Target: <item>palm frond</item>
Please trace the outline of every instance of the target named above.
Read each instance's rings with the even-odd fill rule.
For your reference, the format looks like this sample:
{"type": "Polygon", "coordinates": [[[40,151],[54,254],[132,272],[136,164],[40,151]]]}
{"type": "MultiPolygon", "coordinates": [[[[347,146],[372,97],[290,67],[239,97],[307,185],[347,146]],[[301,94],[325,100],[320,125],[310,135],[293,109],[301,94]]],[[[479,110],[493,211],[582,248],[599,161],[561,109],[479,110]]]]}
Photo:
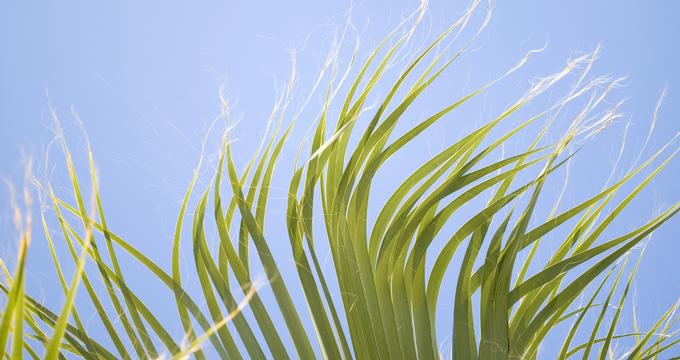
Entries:
{"type": "MultiPolygon", "coordinates": [[[[408,60],[395,77],[391,70],[410,43],[420,12],[405,21],[359,64],[354,53],[347,72],[339,80],[335,71],[326,73],[327,90],[307,149],[300,143],[286,195],[285,231],[265,226],[274,175],[300,118],[299,113],[285,125],[286,92],[272,115],[273,128],[241,171],[234,157],[235,143],[227,130],[220,147],[218,161],[211,183],[200,190],[201,157],[181,203],[172,240],[169,271],[122,238],[107,224],[91,149],[88,144],[89,180],[92,204],[89,209],[67,141],[61,138],[73,199],[57,194],[48,183],[44,188],[70,256],[61,258],[45,212],[41,214],[43,229],[64,300],[60,310],[25,293],[27,251],[30,238],[30,223],[22,234],[16,269],[0,287],[6,297],[0,325],[0,339],[6,357],[111,359],[118,358],[222,358],[433,359],[450,355],[456,359],[539,358],[548,334],[564,331],[558,359],[574,356],[608,358],[618,340],[635,340],[625,356],[635,359],[657,358],[676,348],[676,303],[648,331],[619,332],[622,313],[639,261],[632,270],[626,265],[634,250],[680,211],[678,201],[639,226],[622,231],[611,226],[676,155],[678,150],[675,138],[619,179],[560,213],[557,206],[545,217],[545,190],[568,162],[579,160],[578,147],[617,117],[617,107],[607,108],[607,99],[619,80],[604,77],[586,80],[597,52],[569,60],[561,69],[536,81],[529,91],[484,123],[409,171],[374,214],[374,189],[381,186],[381,170],[442,120],[457,121],[456,113],[525,64],[533,51],[496,78],[444,106],[398,134],[410,109],[432,89],[432,85],[466,53],[469,42],[454,50],[455,41],[479,4],[477,0],[459,20],[408,60]],[[173,300],[182,338],[143,299],[151,294],[130,286],[123,256],[143,267],[149,279],[160,283],[173,300]],[[539,112],[529,105],[576,73],[579,79],[566,96],[539,112]],[[281,257],[270,246],[285,236],[289,239],[297,277],[281,273],[281,257]],[[571,126],[555,141],[547,142],[545,136],[565,107],[575,110],[571,126]],[[533,138],[529,145],[507,156],[498,156],[499,150],[521,135],[533,138]],[[100,323],[105,332],[94,331],[84,320],[83,301],[95,307],[90,322],[100,323]],[[200,288],[190,291],[183,275],[191,271],[200,288]],[[332,270],[325,269],[319,251],[329,251],[332,270]],[[219,241],[216,250],[209,245],[206,233],[213,230],[219,241]],[[189,269],[180,260],[189,247],[193,255],[189,269]],[[540,246],[547,238],[560,240],[554,250],[540,246]],[[441,345],[449,334],[440,332],[442,323],[451,331],[450,348],[441,345]],[[442,298],[452,299],[452,310],[442,307],[442,298]],[[192,212],[190,238],[183,230],[192,212]],[[65,269],[75,266],[70,283],[65,269]],[[375,108],[367,104],[371,98],[379,98],[375,108]]],[[[326,69],[336,67],[337,57],[330,56],[326,69]]]]}

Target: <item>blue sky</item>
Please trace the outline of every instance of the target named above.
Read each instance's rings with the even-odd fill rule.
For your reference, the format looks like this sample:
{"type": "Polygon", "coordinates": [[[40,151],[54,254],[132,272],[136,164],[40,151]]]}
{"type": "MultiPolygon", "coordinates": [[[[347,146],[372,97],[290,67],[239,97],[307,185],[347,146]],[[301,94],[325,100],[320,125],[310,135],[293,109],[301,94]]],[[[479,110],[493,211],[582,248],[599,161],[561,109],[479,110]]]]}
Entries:
{"type": "MultiPolygon", "coordinates": [[[[223,85],[234,104],[232,116],[240,122],[234,131],[238,139],[237,163],[243,164],[261,137],[277,91],[290,73],[290,49],[297,49],[299,95],[305,95],[319,71],[333,32],[343,25],[350,3],[345,1],[227,2],[155,2],[121,1],[113,3],[78,1],[56,2],[0,1],[0,175],[20,183],[22,171],[21,152],[26,151],[40,161],[52,136],[48,105],[50,101],[64,122],[70,143],[82,157],[85,140],[71,119],[71,108],[79,115],[93,145],[110,226],[158,262],[169,264],[170,240],[179,203],[199,157],[201,143],[212,120],[219,114],[218,89],[223,85]]],[[[677,1],[551,1],[530,0],[519,2],[500,1],[494,4],[493,18],[469,52],[414,110],[415,116],[431,112],[432,107],[498,76],[517,62],[528,50],[546,46],[545,50],[465,113],[472,120],[459,128],[450,126],[426,136],[425,142],[410,150],[402,164],[416,164],[421,157],[451,141],[446,133],[476,126],[528,89],[528,80],[558,70],[569,57],[592,51],[600,44],[603,50],[593,72],[600,75],[626,76],[625,87],[617,90],[613,98],[626,101],[622,109],[626,116],[589,144],[572,172],[565,206],[596,192],[606,179],[620,145],[626,122],[631,121],[622,165],[631,165],[647,135],[656,103],[664,88],[669,89],[644,156],[670,139],[679,129],[680,104],[680,24],[676,18],[680,5],[677,1]]],[[[648,324],[680,296],[680,275],[675,264],[680,253],[680,221],[676,219],[654,235],[641,264],[635,290],[641,318],[648,324]]],[[[360,55],[364,55],[418,3],[413,1],[368,1],[354,4],[353,18],[361,37],[360,55]]],[[[680,164],[675,160],[615,227],[622,231],[678,200],[680,164]]],[[[433,0],[417,39],[422,40],[445,29],[464,10],[465,3],[433,0]]],[[[56,285],[48,283],[47,252],[41,238],[37,238],[29,261],[35,265],[29,276],[33,289],[48,296],[59,293],[56,285]]],[[[17,249],[6,192],[0,192],[0,255],[10,259],[17,249]]],[[[56,165],[51,179],[59,192],[69,190],[55,150],[50,154],[56,165]]],[[[272,199],[283,196],[290,165],[283,165],[272,199]]],[[[302,120],[296,139],[301,139],[313,119],[302,120]]],[[[386,180],[400,174],[400,167],[387,167],[386,180]]],[[[286,204],[274,201],[271,218],[286,204]]],[[[202,187],[211,181],[209,168],[202,177],[202,187]]],[[[286,238],[280,240],[280,252],[289,251],[286,238]]],[[[171,306],[158,309],[172,314],[175,306],[171,306]]],[[[544,101],[558,99],[557,92],[544,101]]],[[[320,104],[316,97],[309,107],[320,104]]],[[[283,158],[290,164],[293,154],[283,158]]]]}

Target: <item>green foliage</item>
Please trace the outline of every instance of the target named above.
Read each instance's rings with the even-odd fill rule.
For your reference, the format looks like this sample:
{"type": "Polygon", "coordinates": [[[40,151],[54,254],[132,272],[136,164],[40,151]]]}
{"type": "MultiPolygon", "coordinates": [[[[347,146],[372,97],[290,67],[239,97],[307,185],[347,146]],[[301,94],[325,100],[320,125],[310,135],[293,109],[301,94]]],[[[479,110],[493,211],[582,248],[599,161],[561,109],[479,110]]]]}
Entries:
{"type": "Polygon", "coordinates": [[[389,80],[388,70],[413,33],[400,27],[372,52],[362,65],[350,64],[357,74],[347,77],[330,76],[326,101],[320,113],[307,158],[300,149],[290,181],[285,218],[301,294],[287,284],[269,244],[282,236],[265,232],[265,218],[274,171],[297,118],[284,128],[280,122],[241,172],[233,160],[232,142],[227,131],[212,185],[203,190],[194,208],[189,239],[182,236],[200,171],[196,170],[181,205],[173,239],[170,273],[108,227],[90,150],[91,214],[65,140],[63,146],[75,204],[46,190],[71,259],[59,257],[43,213],[42,225],[65,300],[59,311],[25,293],[25,262],[30,236],[30,221],[23,233],[16,269],[0,287],[6,296],[0,324],[0,341],[7,357],[113,359],[172,357],[223,358],[433,359],[444,355],[436,325],[446,321],[452,332],[452,354],[455,359],[538,358],[545,338],[552,330],[565,332],[559,357],[607,358],[617,340],[634,338],[633,346],[624,354],[633,359],[658,358],[679,341],[674,335],[675,306],[662,315],[652,329],[621,333],[617,329],[635,271],[626,274],[626,261],[634,249],[680,210],[679,201],[641,226],[611,238],[609,227],[677,153],[671,142],[617,181],[565,211],[541,215],[540,196],[548,179],[572,158],[569,151],[577,139],[592,135],[617,115],[608,111],[594,122],[588,120],[617,82],[606,78],[584,81],[596,54],[574,59],[558,72],[540,80],[524,95],[489,122],[462,137],[411,172],[378,211],[374,221],[368,221],[372,185],[384,164],[429,128],[521,66],[526,58],[503,76],[453,102],[396,137],[394,128],[412,105],[466,48],[447,58],[435,50],[465,25],[474,7],[407,64],[396,79],[389,80]],[[174,298],[185,339],[177,339],[129,285],[118,258],[121,253],[142,265],[174,298]],[[545,111],[530,116],[498,137],[494,131],[571,73],[579,69],[583,75],[568,95],[545,111]],[[544,136],[560,110],[587,95],[592,95],[561,139],[543,147],[544,136]],[[543,123],[527,149],[500,159],[497,151],[513,137],[543,123]],[[180,253],[190,245],[200,293],[190,294],[183,283],[180,253]],[[94,335],[84,324],[80,304],[89,300],[96,310],[91,321],[99,321],[107,333],[94,335]],[[542,240],[550,236],[562,239],[545,263],[535,259],[542,240]],[[274,299],[264,300],[251,259],[258,258],[274,299]],[[334,270],[324,273],[317,251],[320,242],[329,249],[334,270]],[[437,302],[443,297],[453,297],[453,319],[447,319],[437,302]],[[206,242],[206,226],[214,226],[220,242],[216,252],[206,242]],[[357,126],[371,108],[366,102],[371,95],[381,98],[368,123],[357,126]],[[339,115],[332,117],[329,110],[337,94],[344,97],[339,115]],[[442,242],[434,241],[444,235],[453,217],[464,220],[442,242]],[[490,193],[488,203],[471,215],[465,209],[490,193]],[[62,269],[63,260],[76,266],[70,282],[62,269]],[[312,220],[322,215],[325,235],[312,220]],[[347,91],[339,92],[346,78],[352,81],[347,91]],[[96,273],[86,270],[86,261],[96,265],[96,273]],[[455,273],[455,289],[445,276],[455,273]],[[281,315],[284,324],[275,324],[274,313],[281,315]],[[303,324],[310,318],[314,333],[303,324]],[[578,333],[588,339],[577,345],[578,333]],[[104,292],[93,285],[101,279],[104,292]],[[70,222],[78,218],[82,231],[70,222]],[[649,174],[634,184],[643,171],[649,174]],[[388,86],[384,95],[377,85],[388,86]],[[106,310],[113,306],[116,319],[106,310]]]}

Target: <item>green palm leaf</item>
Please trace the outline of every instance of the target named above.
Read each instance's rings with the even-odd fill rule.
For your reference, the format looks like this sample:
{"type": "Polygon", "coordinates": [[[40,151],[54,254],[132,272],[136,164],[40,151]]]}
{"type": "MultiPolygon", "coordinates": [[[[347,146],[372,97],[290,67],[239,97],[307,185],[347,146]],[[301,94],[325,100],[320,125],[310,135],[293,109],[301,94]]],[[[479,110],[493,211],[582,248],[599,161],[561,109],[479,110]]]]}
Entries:
{"type": "Polygon", "coordinates": [[[283,176],[276,172],[302,119],[301,110],[287,122],[288,88],[270,118],[271,129],[241,170],[229,129],[224,135],[211,184],[201,189],[202,156],[181,202],[171,241],[172,255],[167,267],[151,260],[107,224],[92,153],[88,145],[89,188],[81,186],[75,159],[61,137],[73,197],[56,194],[49,182],[43,187],[60,228],[59,238],[50,232],[48,214],[41,212],[43,230],[64,302],[43,304],[25,291],[30,223],[21,240],[14,274],[4,270],[7,281],[0,285],[5,301],[0,320],[0,338],[5,357],[110,359],[119,358],[218,358],[433,359],[450,355],[441,343],[450,340],[454,359],[539,358],[547,337],[558,330],[564,332],[558,359],[576,356],[606,358],[619,341],[635,340],[624,355],[636,360],[664,357],[677,348],[675,304],[648,330],[623,331],[622,313],[639,261],[631,271],[623,260],[680,211],[680,201],[670,205],[642,225],[623,229],[612,226],[678,153],[676,138],[598,193],[583,197],[568,210],[543,214],[545,190],[569,161],[577,161],[587,139],[616,117],[615,108],[606,108],[609,94],[618,82],[605,77],[586,81],[595,53],[570,60],[563,68],[538,80],[532,88],[487,122],[463,135],[404,175],[385,202],[373,213],[375,189],[381,186],[381,172],[439,122],[464,120],[458,112],[525,64],[532,51],[498,77],[446,105],[398,133],[418,100],[431,95],[432,85],[464,55],[470,42],[454,50],[455,41],[479,4],[477,0],[459,20],[414,55],[395,76],[391,70],[400,63],[399,55],[412,44],[411,36],[422,14],[410,16],[360,63],[354,52],[344,78],[336,79],[333,55],[316,85],[327,90],[307,149],[301,142],[288,181],[283,230],[265,222],[272,199],[270,191],[283,176]],[[128,260],[142,267],[151,281],[157,281],[176,308],[175,319],[162,318],[144,303],[147,294],[126,282],[128,260]],[[569,94],[540,112],[535,101],[574,74],[581,74],[569,94]],[[573,106],[576,110],[571,126],[555,141],[547,144],[544,138],[563,109],[573,106]],[[282,273],[281,259],[271,245],[283,241],[290,245],[297,277],[282,273]],[[526,135],[534,140],[508,156],[498,157],[501,148],[526,135]],[[189,267],[179,261],[190,246],[193,256],[189,267]],[[549,237],[559,243],[549,252],[542,245],[549,237]],[[325,268],[321,250],[329,252],[330,270],[325,268]],[[69,255],[61,258],[59,240],[65,243],[69,255]],[[438,332],[442,324],[451,331],[452,339],[438,332]],[[171,320],[181,325],[181,335],[172,330],[171,320]],[[105,332],[91,330],[90,321],[102,326],[105,332]],[[84,194],[90,189],[92,205],[87,207],[84,194]],[[373,97],[379,98],[375,110],[368,104],[373,97]],[[443,308],[443,299],[452,300],[452,308],[443,308]],[[215,234],[216,246],[211,246],[209,234],[215,234]],[[573,323],[566,331],[559,324],[573,323]],[[183,230],[190,217],[190,231],[183,230]]]}

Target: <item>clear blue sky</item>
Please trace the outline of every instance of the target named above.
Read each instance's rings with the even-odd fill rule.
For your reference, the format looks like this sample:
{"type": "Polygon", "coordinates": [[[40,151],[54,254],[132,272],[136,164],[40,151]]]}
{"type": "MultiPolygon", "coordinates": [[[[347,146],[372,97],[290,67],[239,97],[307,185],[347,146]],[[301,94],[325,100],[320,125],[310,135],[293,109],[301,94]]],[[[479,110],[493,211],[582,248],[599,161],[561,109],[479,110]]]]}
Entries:
{"type": "MultiPolygon", "coordinates": [[[[154,259],[169,265],[171,235],[181,198],[200,154],[200,143],[212,119],[219,113],[218,90],[221,83],[235,104],[233,114],[240,122],[235,131],[244,157],[259,140],[276,94],[275,79],[284,82],[290,69],[288,49],[298,48],[299,93],[304,96],[321,66],[331,32],[342,25],[349,3],[345,1],[191,2],[129,1],[105,2],[79,1],[49,2],[1,0],[0,5],[0,175],[21,182],[21,149],[40,160],[51,137],[47,95],[67,127],[67,134],[78,155],[83,155],[83,138],[70,119],[71,107],[80,115],[94,149],[110,226],[154,259]]],[[[527,0],[519,2],[497,1],[493,18],[471,51],[437,87],[436,94],[419,104],[415,114],[422,115],[453,95],[493,78],[512,66],[527,50],[547,45],[546,50],[467,113],[476,125],[525,91],[531,78],[557,70],[570,56],[591,51],[600,43],[603,51],[593,73],[627,76],[626,86],[616,92],[615,99],[627,99],[622,111],[627,115],[585,149],[574,169],[565,206],[596,192],[607,176],[619,147],[626,120],[632,124],[622,166],[633,162],[648,130],[654,108],[664,86],[669,90],[646,155],[680,130],[680,22],[676,21],[680,6],[678,1],[588,0],[562,1],[527,0]]],[[[647,325],[680,296],[680,273],[676,266],[680,248],[680,217],[654,235],[640,267],[635,289],[641,318],[647,325]]],[[[355,4],[354,18],[362,37],[361,54],[366,54],[418,2],[381,0],[355,4]]],[[[680,193],[680,162],[675,161],[614,228],[623,231],[649,217],[655,211],[678,200],[680,193]]],[[[37,236],[31,254],[30,289],[48,296],[60,293],[57,286],[50,282],[48,255],[42,237],[37,236]]],[[[466,5],[462,2],[432,0],[422,31],[436,34],[455,20],[466,5]]],[[[0,255],[10,259],[17,249],[6,191],[0,192],[0,255]]],[[[286,206],[280,199],[287,185],[283,180],[274,187],[271,219],[286,206]]],[[[444,131],[428,135],[426,146],[437,149],[450,141],[444,131]]],[[[68,190],[63,171],[57,167],[52,177],[56,188],[64,193],[68,190]]],[[[161,313],[175,311],[170,298],[152,300],[161,313]]],[[[288,241],[283,237],[274,247],[287,255],[288,241]]],[[[413,148],[410,158],[414,164],[425,148],[413,148]]],[[[312,122],[303,119],[298,140],[312,122]]],[[[291,165],[282,165],[281,180],[286,178],[291,165]]],[[[206,172],[201,186],[209,184],[210,172],[206,172]]],[[[385,177],[400,174],[395,167],[385,177]]],[[[131,280],[145,286],[143,277],[131,280]]],[[[58,151],[51,152],[57,166],[58,151]]],[[[271,227],[283,225],[273,219],[271,227]]],[[[188,248],[185,260],[192,259],[188,248]]]]}

